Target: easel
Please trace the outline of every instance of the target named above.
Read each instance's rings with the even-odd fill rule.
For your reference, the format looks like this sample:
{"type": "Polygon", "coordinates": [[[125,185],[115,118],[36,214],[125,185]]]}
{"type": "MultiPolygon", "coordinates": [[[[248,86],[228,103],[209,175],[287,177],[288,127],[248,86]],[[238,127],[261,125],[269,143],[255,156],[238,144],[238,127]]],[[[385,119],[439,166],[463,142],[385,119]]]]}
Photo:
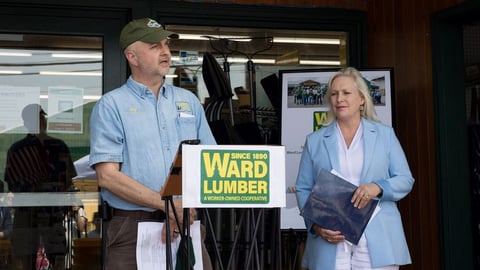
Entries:
{"type": "MultiPolygon", "coordinates": [[[[235,232],[230,232],[233,234],[231,242],[227,244],[220,240],[218,234],[221,234],[221,230],[213,228],[218,226],[224,216],[220,213],[213,214],[217,217],[212,220],[209,210],[205,208],[203,213],[207,228],[211,234],[217,264],[215,269],[224,270],[249,269],[258,269],[256,270],[266,269],[264,263],[264,252],[267,244],[265,240],[265,222],[266,214],[269,209],[263,208],[237,208],[231,210],[240,214],[239,221],[234,223],[236,227],[235,232]],[[225,268],[220,254],[219,245],[221,246],[222,251],[226,253],[228,260],[225,268]]],[[[281,251],[280,247],[281,239],[279,224],[280,224],[279,211],[278,207],[271,210],[271,220],[273,225],[270,229],[270,233],[269,240],[272,247],[271,260],[272,265],[270,269],[278,269],[281,265],[281,251]]]]}
{"type": "Polygon", "coordinates": [[[165,211],[166,217],[164,226],[166,226],[166,270],[172,270],[176,267],[173,266],[170,231],[170,207],[173,212],[177,227],[180,229],[179,234],[183,241],[180,242],[179,252],[184,252],[187,259],[187,263],[182,265],[184,270],[193,270],[193,265],[189,255],[190,221],[189,208],[183,208],[183,226],[181,229],[177,212],[173,200],[173,196],[178,196],[182,195],[182,144],[199,144],[200,140],[185,140],[180,143],[177,153],[171,167],[169,175],[165,183],[160,192],[162,198],[165,202],[165,211]]]}

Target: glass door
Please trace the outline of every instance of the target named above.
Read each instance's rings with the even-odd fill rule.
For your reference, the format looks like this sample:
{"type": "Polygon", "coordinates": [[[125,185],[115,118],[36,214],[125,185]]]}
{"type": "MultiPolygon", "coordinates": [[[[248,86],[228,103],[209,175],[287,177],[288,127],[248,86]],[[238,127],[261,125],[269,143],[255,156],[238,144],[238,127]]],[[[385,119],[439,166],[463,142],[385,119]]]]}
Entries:
{"type": "Polygon", "coordinates": [[[36,264],[39,257],[42,264],[49,263],[61,269],[70,269],[74,265],[90,263],[92,268],[100,268],[100,225],[98,211],[99,199],[98,186],[94,172],[88,166],[89,142],[89,117],[93,106],[102,94],[103,60],[103,40],[98,37],[0,33],[0,166],[2,218],[11,217],[11,221],[4,224],[2,240],[0,244],[7,248],[0,248],[8,260],[2,261],[9,270],[36,264]],[[91,248],[98,247],[97,257],[90,256],[87,260],[82,260],[80,248],[85,245],[91,248]],[[45,256],[36,252],[44,250],[45,256]]]}

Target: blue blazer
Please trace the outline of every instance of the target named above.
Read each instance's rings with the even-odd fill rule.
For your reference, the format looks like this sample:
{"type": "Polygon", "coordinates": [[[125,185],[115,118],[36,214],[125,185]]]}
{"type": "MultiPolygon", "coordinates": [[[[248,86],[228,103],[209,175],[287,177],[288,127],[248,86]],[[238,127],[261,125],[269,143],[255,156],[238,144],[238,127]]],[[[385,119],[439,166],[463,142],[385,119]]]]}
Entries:
{"type": "MultiPolygon", "coordinates": [[[[373,182],[379,185],[383,191],[379,204],[381,209],[368,225],[365,230],[365,234],[373,268],[389,265],[399,265],[410,264],[411,260],[405,237],[400,214],[396,202],[403,198],[411,191],[414,182],[403,150],[392,128],[383,124],[367,120],[362,118],[364,153],[364,163],[360,180],[361,184],[373,182]]],[[[336,131],[336,123],[334,123],[308,135],[306,139],[300,162],[298,175],[295,187],[299,209],[303,208],[315,182],[315,176],[320,169],[340,171],[336,131]]],[[[302,266],[310,270],[334,270],[337,247],[320,237],[312,228],[312,221],[304,219],[308,233],[306,245],[302,261],[302,266]]]]}

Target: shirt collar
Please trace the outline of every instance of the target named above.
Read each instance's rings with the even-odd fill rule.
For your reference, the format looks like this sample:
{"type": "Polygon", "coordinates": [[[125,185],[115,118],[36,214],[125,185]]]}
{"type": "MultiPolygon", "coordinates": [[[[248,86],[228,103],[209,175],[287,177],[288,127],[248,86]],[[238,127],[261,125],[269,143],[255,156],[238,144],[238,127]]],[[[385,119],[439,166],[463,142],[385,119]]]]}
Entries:
{"type": "MultiPolygon", "coordinates": [[[[153,93],[151,89],[141,83],[140,83],[136,81],[130,76],[127,81],[126,83],[128,87],[134,91],[134,93],[143,98],[147,95],[152,95],[153,93]]],[[[167,90],[165,86],[165,82],[164,82],[159,92],[162,96],[167,97],[167,90]]]]}

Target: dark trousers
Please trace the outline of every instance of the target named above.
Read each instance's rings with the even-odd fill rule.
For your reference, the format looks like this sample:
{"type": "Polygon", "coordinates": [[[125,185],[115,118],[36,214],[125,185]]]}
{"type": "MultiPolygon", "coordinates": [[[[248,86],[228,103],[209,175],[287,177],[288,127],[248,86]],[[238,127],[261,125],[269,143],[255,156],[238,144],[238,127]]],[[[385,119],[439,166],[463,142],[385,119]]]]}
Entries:
{"type": "Polygon", "coordinates": [[[107,231],[106,236],[105,270],[114,270],[118,269],[129,270],[137,270],[136,257],[137,229],[139,223],[134,218],[128,217],[114,216],[111,220],[107,222],[107,231]]]}
{"type": "MultiPolygon", "coordinates": [[[[137,270],[136,253],[138,221],[145,220],[153,221],[151,216],[146,216],[138,211],[131,211],[130,213],[126,211],[115,211],[114,209],[112,219],[106,223],[107,229],[106,236],[105,270],[116,270],[120,269],[125,270],[137,270]]],[[[204,236],[202,232],[202,249],[203,269],[206,270],[212,269],[210,258],[203,244],[204,236]]],[[[157,218],[158,222],[163,220],[157,218]]]]}

